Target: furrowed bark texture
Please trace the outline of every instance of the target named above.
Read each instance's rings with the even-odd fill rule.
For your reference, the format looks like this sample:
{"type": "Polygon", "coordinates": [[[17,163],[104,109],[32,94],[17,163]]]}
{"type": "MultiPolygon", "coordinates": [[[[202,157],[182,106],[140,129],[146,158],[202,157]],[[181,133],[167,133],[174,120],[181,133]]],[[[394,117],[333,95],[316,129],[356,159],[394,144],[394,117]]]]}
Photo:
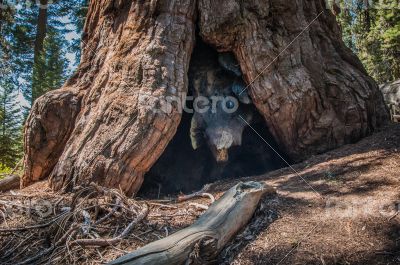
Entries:
{"type": "Polygon", "coordinates": [[[262,196],[268,192],[273,192],[272,188],[268,187],[264,184],[256,182],[239,183],[229,190],[204,213],[194,224],[167,237],[149,244],[108,264],[111,265],[143,265],[147,264],[151,265],[166,264],[174,265],[185,264],[208,264],[215,262],[215,258],[224,247],[238,231],[245,227],[253,215],[262,196]]]}
{"type": "Polygon", "coordinates": [[[179,109],[172,109],[170,113],[156,113],[160,98],[171,95],[178,95],[187,90],[187,70],[194,41],[194,18],[195,4],[193,0],[163,1],[124,1],[103,0],[90,2],[90,8],[84,31],[82,62],[77,72],[61,90],[50,92],[36,101],[27,122],[25,142],[25,172],[22,183],[24,187],[35,181],[50,176],[51,186],[57,190],[92,181],[108,186],[120,188],[128,194],[132,194],[140,188],[144,174],[161,154],[169,141],[173,137],[180,120],[179,109]]]}
{"type": "Polygon", "coordinates": [[[160,100],[168,96],[179,96],[187,90],[187,73],[191,54],[195,41],[195,27],[198,22],[200,37],[220,51],[233,51],[241,66],[252,99],[282,149],[294,160],[300,159],[360,139],[388,120],[388,113],[376,84],[367,74],[357,58],[343,44],[335,18],[326,7],[323,0],[270,1],[208,0],[155,0],[149,1],[102,0],[91,1],[83,39],[83,56],[77,72],[62,89],[48,93],[36,101],[27,122],[25,141],[25,174],[22,181],[23,186],[49,176],[52,187],[57,190],[92,181],[111,187],[118,187],[130,195],[140,188],[144,175],[159,157],[175,133],[181,117],[178,108],[173,108],[169,113],[153,112],[160,104],[160,100]]]}
{"type": "Polygon", "coordinates": [[[385,103],[388,107],[390,111],[392,121],[396,122],[400,122],[400,79],[399,79],[389,83],[380,86],[380,91],[381,89],[384,99],[385,103]]]}
{"type": "Polygon", "coordinates": [[[270,130],[283,150],[294,160],[303,159],[310,155],[328,150],[344,144],[356,141],[372,132],[375,128],[388,120],[388,113],[377,85],[368,75],[358,59],[343,43],[339,27],[333,15],[322,0],[311,1],[307,0],[284,1],[278,0],[263,1],[259,0],[242,1],[236,0],[199,0],[200,23],[201,35],[206,41],[215,45],[221,50],[232,50],[236,55],[247,83],[251,84],[249,90],[255,104],[265,119],[270,130]]]}

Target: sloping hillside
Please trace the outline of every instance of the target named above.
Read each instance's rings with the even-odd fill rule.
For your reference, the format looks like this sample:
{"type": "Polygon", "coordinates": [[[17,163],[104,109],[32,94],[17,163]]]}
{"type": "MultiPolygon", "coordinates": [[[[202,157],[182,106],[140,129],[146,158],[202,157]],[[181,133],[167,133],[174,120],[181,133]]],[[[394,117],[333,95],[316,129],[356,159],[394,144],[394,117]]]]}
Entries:
{"type": "MultiPolygon", "coordinates": [[[[313,158],[293,167],[297,174],[291,169],[282,169],[269,174],[251,179],[263,181],[277,188],[277,195],[269,201],[270,210],[277,212],[276,219],[258,233],[232,260],[234,264],[400,264],[400,172],[400,125],[393,125],[359,142],[313,158]]],[[[225,183],[218,187],[223,190],[233,183],[225,183]]]]}

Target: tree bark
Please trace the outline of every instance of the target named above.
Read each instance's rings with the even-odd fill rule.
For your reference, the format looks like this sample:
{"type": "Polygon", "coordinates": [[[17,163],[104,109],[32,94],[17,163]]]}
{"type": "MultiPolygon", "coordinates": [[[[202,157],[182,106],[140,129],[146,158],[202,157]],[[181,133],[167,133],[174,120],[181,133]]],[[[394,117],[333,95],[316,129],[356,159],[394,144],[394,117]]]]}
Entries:
{"type": "Polygon", "coordinates": [[[0,34],[4,35],[3,34],[3,24],[5,20],[5,15],[7,11],[8,13],[8,6],[6,6],[6,1],[4,0],[0,0],[0,34]]]}
{"type": "Polygon", "coordinates": [[[284,151],[294,160],[300,160],[313,154],[320,153],[339,146],[356,141],[369,134],[382,124],[388,121],[388,112],[383,102],[383,98],[376,83],[366,72],[360,61],[342,41],[340,30],[335,18],[324,1],[307,1],[303,0],[289,1],[273,0],[267,1],[255,0],[242,2],[238,0],[221,0],[213,1],[199,0],[200,23],[201,35],[206,41],[215,45],[221,50],[232,50],[236,55],[248,84],[251,84],[249,91],[257,108],[264,117],[271,132],[284,151]]]}
{"type": "Polygon", "coordinates": [[[39,11],[37,19],[36,28],[36,33],[34,45],[34,58],[32,83],[32,87],[31,104],[40,96],[40,91],[38,91],[36,80],[43,80],[46,74],[43,72],[43,68],[39,65],[44,62],[40,59],[44,52],[44,43],[46,36],[47,31],[48,5],[48,0],[39,0],[39,11]]]}
{"type": "Polygon", "coordinates": [[[383,95],[385,103],[388,107],[390,111],[391,119],[391,120],[395,122],[399,122],[400,120],[400,79],[399,79],[389,83],[387,83],[380,86],[380,89],[383,95]]]}
{"type": "Polygon", "coordinates": [[[177,108],[173,108],[170,113],[157,113],[153,111],[160,103],[161,98],[170,95],[180,95],[187,90],[187,74],[191,51],[194,44],[194,0],[166,1],[120,1],[104,0],[91,2],[84,31],[81,63],[76,74],[66,84],[62,89],[48,93],[36,101],[28,119],[25,131],[25,172],[23,182],[24,186],[48,176],[52,187],[57,190],[94,181],[106,186],[120,188],[128,194],[136,192],[140,187],[145,173],[162,153],[169,141],[174,135],[181,116],[177,108]]]}
{"type": "Polygon", "coordinates": [[[46,36],[47,26],[47,15],[48,11],[47,7],[48,3],[48,0],[40,0],[39,13],[38,12],[36,32],[34,47],[34,62],[37,62],[37,59],[39,55],[43,52],[44,46],[44,41],[46,36]]]}
{"type": "Polygon", "coordinates": [[[238,184],[229,190],[204,213],[194,224],[167,237],[149,244],[108,264],[111,265],[131,265],[138,264],[143,265],[147,264],[155,265],[172,264],[170,265],[191,264],[208,264],[212,263],[219,253],[232,238],[239,231],[246,225],[253,215],[260,200],[263,195],[274,190],[258,182],[247,182],[238,184]]]}
{"type": "Polygon", "coordinates": [[[163,98],[170,96],[180,96],[187,91],[187,73],[191,54],[195,41],[195,29],[198,22],[201,37],[220,51],[233,51],[239,62],[252,99],[281,148],[295,161],[360,139],[388,120],[388,113],[376,84],[368,75],[359,61],[344,45],[334,16],[322,0],[311,1],[305,0],[288,1],[274,0],[265,1],[257,0],[244,1],[234,0],[183,0],[171,1],[163,0],[141,1],[115,0],[91,1],[84,31],[82,58],[77,72],[60,90],[50,92],[36,101],[28,119],[25,140],[25,173],[22,182],[24,186],[49,176],[52,187],[57,190],[95,181],[105,186],[120,188],[128,194],[133,194],[140,188],[144,175],[159,157],[175,133],[181,117],[180,108],[176,106],[167,113],[154,112],[160,105],[163,98]]]}

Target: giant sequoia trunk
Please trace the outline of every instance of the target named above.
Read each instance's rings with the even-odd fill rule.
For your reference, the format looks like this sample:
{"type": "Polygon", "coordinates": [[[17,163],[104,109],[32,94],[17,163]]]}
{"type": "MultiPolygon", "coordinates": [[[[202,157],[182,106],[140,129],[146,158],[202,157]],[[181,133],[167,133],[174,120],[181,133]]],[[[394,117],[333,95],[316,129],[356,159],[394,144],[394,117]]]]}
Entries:
{"type": "Polygon", "coordinates": [[[25,172],[22,182],[23,186],[49,176],[51,185],[56,190],[65,189],[92,181],[108,186],[120,188],[129,194],[135,193],[141,186],[144,175],[160,156],[175,133],[181,118],[180,110],[177,105],[168,112],[155,112],[163,98],[170,96],[179,96],[187,91],[188,82],[187,74],[192,51],[196,42],[195,30],[198,26],[200,37],[219,51],[232,51],[238,60],[251,97],[279,146],[290,157],[295,160],[357,140],[367,135],[389,118],[377,85],[367,74],[357,58],[343,44],[335,18],[327,8],[324,0],[268,0],[212,0],[154,0],[150,1],[128,0],[92,0],[84,30],[82,60],[76,74],[59,90],[48,93],[36,101],[27,122],[25,141],[25,172]]]}

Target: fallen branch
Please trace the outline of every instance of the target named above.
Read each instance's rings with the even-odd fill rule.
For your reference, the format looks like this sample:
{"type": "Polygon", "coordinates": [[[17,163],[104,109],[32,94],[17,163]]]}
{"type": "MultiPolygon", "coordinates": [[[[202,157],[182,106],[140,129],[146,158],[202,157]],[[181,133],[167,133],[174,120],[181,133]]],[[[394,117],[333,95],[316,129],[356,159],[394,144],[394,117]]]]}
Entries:
{"type": "Polygon", "coordinates": [[[117,244],[129,235],[129,234],[135,226],[138,223],[145,219],[149,212],[149,208],[147,205],[142,211],[137,217],[137,218],[130,223],[119,236],[116,237],[111,239],[78,239],[70,243],[73,245],[78,245],[82,247],[85,246],[111,246],[117,244]]]}
{"type": "MultiPolygon", "coordinates": [[[[23,216],[27,212],[36,218],[38,205],[31,203],[44,198],[40,195],[6,194],[0,195],[0,222],[2,226],[0,230],[0,254],[0,264],[6,263],[15,264],[42,264],[47,263],[56,264],[71,264],[82,258],[82,255],[94,255],[102,259],[96,248],[85,248],[85,246],[102,246],[116,248],[114,245],[123,240],[131,240],[135,238],[145,243],[149,240],[140,236],[143,229],[149,228],[149,224],[142,221],[149,213],[149,206],[145,203],[140,203],[119,193],[119,191],[105,188],[95,185],[76,188],[72,194],[45,196],[48,201],[54,206],[47,219],[35,219],[23,216]],[[25,224],[18,227],[9,227],[5,222],[13,217],[25,224]],[[70,249],[74,246],[74,252],[70,249]]],[[[13,222],[8,225],[16,224],[13,222]]]]}
{"type": "Polygon", "coordinates": [[[119,208],[121,207],[121,203],[119,199],[117,199],[117,201],[115,205],[114,205],[112,209],[109,213],[98,220],[96,221],[94,225],[96,226],[103,223],[105,221],[115,214],[115,213],[118,209],[119,208]]]}
{"type": "Polygon", "coordinates": [[[0,180],[0,192],[6,192],[13,189],[19,189],[20,185],[20,179],[18,175],[9,175],[4,178],[5,179],[0,180]]]}
{"type": "Polygon", "coordinates": [[[251,218],[262,196],[270,190],[263,183],[253,182],[240,183],[229,190],[216,202],[191,226],[175,233],[165,238],[149,244],[131,253],[121,257],[114,261],[109,263],[109,265],[134,264],[208,264],[214,261],[218,254],[232,237],[246,225],[251,218]]]}
{"type": "Polygon", "coordinates": [[[398,211],[387,220],[390,221],[399,215],[400,211],[398,211]]]}
{"type": "Polygon", "coordinates": [[[72,233],[80,227],[78,225],[74,225],[67,231],[66,231],[64,235],[53,245],[52,245],[48,248],[41,251],[32,257],[29,258],[19,263],[17,263],[18,265],[33,264],[34,264],[35,261],[43,257],[43,256],[47,256],[50,253],[57,247],[63,244],[72,233]]]}
{"type": "Polygon", "coordinates": [[[163,204],[157,203],[149,203],[150,204],[148,205],[157,206],[161,209],[165,208],[172,209],[178,209],[178,207],[176,206],[163,204]]]}
{"type": "Polygon", "coordinates": [[[209,207],[205,205],[197,203],[189,203],[189,206],[192,206],[196,208],[197,209],[203,210],[207,210],[209,207]]]}
{"type": "Polygon", "coordinates": [[[182,202],[198,197],[206,197],[210,198],[212,204],[213,203],[215,202],[215,199],[213,195],[209,193],[206,192],[210,186],[206,185],[200,191],[187,195],[182,195],[178,196],[177,201],[178,202],[182,202]]]}
{"type": "Polygon", "coordinates": [[[214,197],[211,193],[208,193],[203,191],[204,189],[200,190],[202,191],[198,191],[194,193],[187,195],[182,195],[178,196],[177,200],[175,201],[180,202],[182,202],[190,200],[197,197],[206,197],[210,198],[212,204],[213,203],[215,202],[215,198],[214,197]]]}
{"type": "Polygon", "coordinates": [[[65,217],[68,213],[69,212],[64,212],[66,213],[63,213],[49,221],[45,223],[36,225],[21,227],[16,227],[4,229],[0,229],[0,233],[3,232],[10,232],[8,233],[19,231],[24,231],[34,229],[42,228],[47,227],[51,225],[55,222],[59,220],[60,218],[65,217]]]}

